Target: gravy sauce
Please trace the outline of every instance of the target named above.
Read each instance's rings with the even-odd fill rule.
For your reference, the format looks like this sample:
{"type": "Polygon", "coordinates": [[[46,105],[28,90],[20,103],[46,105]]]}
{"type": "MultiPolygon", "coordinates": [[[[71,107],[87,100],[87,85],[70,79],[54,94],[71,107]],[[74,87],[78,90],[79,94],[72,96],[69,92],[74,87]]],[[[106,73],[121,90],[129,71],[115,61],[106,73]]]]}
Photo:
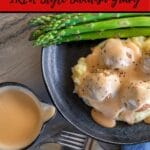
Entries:
{"type": "Polygon", "coordinates": [[[2,91],[1,89],[0,96],[0,144],[8,145],[9,148],[9,146],[20,145],[28,143],[35,137],[35,134],[39,134],[38,133],[41,127],[41,123],[40,118],[41,118],[39,110],[37,107],[37,104],[31,99],[34,99],[30,96],[20,91],[19,90],[6,88],[2,91]]]}

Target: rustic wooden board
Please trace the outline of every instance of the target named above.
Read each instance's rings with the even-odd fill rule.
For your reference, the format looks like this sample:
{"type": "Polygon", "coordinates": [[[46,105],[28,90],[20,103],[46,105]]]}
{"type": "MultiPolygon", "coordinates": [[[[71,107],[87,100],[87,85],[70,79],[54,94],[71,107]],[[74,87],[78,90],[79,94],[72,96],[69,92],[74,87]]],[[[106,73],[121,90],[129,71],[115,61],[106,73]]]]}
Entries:
{"type": "MultiPolygon", "coordinates": [[[[34,16],[41,15],[39,14],[32,14],[28,13],[12,14],[9,13],[5,14],[0,14],[0,68],[0,83],[3,82],[18,82],[26,85],[30,88],[38,95],[41,100],[46,102],[51,103],[51,100],[49,95],[47,91],[42,77],[41,66],[41,48],[33,48],[32,43],[28,41],[28,39],[32,29],[27,26],[27,24],[28,20],[34,16]]],[[[66,122],[59,114],[59,121],[58,118],[51,120],[48,122],[49,126],[42,132],[48,133],[53,134],[55,133],[49,131],[57,131],[61,130],[66,124],[66,122]]]]}

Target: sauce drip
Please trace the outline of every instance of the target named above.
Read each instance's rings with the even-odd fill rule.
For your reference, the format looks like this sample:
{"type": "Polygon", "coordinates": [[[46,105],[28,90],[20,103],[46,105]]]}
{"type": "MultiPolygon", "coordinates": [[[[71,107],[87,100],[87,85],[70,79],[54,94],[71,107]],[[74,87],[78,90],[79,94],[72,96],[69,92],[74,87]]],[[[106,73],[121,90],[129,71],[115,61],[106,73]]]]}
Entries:
{"type": "Polygon", "coordinates": [[[91,114],[92,118],[99,124],[101,124],[106,127],[110,128],[115,127],[116,123],[117,122],[113,119],[109,117],[104,116],[101,112],[97,111],[94,109],[92,109],[91,114]]]}

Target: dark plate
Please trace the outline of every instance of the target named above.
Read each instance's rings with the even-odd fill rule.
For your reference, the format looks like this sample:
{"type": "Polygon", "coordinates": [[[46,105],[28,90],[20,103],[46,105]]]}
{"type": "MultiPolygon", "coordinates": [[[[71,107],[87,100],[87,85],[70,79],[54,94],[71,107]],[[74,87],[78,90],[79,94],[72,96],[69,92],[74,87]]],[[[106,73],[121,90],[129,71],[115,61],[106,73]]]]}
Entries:
{"type": "Polygon", "coordinates": [[[71,67],[77,63],[78,58],[82,56],[86,56],[90,51],[90,47],[97,44],[99,41],[87,41],[85,42],[77,42],[66,44],[56,46],[52,46],[43,49],[42,56],[42,65],[44,77],[48,89],[52,96],[54,102],[58,109],[67,120],[80,130],[86,134],[90,136],[99,140],[112,143],[121,144],[133,143],[142,142],[150,140],[150,126],[143,123],[136,124],[131,126],[121,122],[118,122],[117,126],[111,129],[102,127],[98,125],[91,119],[90,114],[90,108],[84,104],[80,98],[75,94],[72,93],[74,88],[73,83],[71,77],[71,67]]]}

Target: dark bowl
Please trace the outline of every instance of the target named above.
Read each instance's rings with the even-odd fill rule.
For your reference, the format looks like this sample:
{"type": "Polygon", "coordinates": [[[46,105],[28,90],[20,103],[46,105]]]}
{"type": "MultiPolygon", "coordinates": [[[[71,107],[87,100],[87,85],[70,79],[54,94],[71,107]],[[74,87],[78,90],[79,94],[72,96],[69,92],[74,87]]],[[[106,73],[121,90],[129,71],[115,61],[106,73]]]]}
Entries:
{"type": "Polygon", "coordinates": [[[90,108],[84,104],[82,100],[75,94],[73,92],[74,86],[71,77],[71,67],[75,65],[80,56],[86,56],[90,51],[90,47],[96,45],[99,41],[86,41],[84,42],[75,42],[67,44],[59,45],[53,45],[47,48],[44,48],[42,52],[42,65],[44,78],[49,91],[53,99],[54,103],[58,109],[67,120],[73,125],[84,133],[92,137],[105,142],[120,144],[138,143],[150,140],[150,126],[143,123],[139,123],[131,126],[127,124],[122,122],[118,122],[116,128],[105,128],[97,124],[91,119],[90,112],[90,108]]]}

